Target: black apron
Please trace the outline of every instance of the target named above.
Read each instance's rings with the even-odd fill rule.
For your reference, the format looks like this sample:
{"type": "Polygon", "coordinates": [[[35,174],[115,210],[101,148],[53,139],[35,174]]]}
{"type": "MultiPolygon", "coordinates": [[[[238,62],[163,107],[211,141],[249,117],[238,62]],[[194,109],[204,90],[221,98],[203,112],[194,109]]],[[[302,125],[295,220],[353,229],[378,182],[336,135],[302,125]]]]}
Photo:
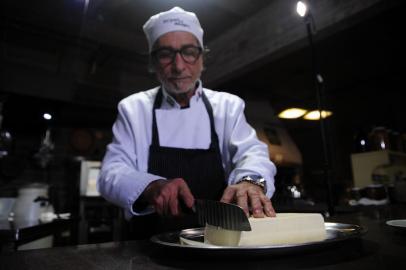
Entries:
{"type": "MultiPolygon", "coordinates": [[[[200,199],[206,199],[219,200],[221,197],[226,186],[220,151],[218,138],[214,126],[214,120],[212,108],[204,92],[202,94],[202,99],[206,108],[210,120],[211,138],[211,142],[208,149],[190,149],[167,147],[160,146],[158,130],[156,121],[155,110],[161,107],[163,94],[161,88],[157,94],[153,108],[152,139],[149,151],[148,170],[149,173],[162,176],[168,179],[177,178],[183,178],[186,182],[195,198],[200,199]]],[[[132,222],[134,229],[141,234],[137,238],[147,238],[155,234],[170,231],[180,230],[186,228],[199,227],[195,215],[186,215],[179,218],[164,218],[154,214],[140,217],[134,217],[132,222]]]]}

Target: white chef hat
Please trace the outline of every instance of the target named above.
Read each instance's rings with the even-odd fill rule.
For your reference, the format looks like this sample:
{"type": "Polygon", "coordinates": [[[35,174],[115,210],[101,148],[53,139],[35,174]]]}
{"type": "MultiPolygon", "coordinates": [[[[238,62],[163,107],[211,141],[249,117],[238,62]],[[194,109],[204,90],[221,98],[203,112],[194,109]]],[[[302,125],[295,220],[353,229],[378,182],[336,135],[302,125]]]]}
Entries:
{"type": "Polygon", "coordinates": [[[150,53],[153,45],[160,36],[169,32],[178,31],[184,31],[188,32],[192,34],[196,37],[199,42],[201,47],[203,48],[203,30],[196,15],[192,12],[188,12],[179,7],[175,7],[170,10],[151,16],[149,20],[144,24],[143,29],[148,41],[150,53]]]}

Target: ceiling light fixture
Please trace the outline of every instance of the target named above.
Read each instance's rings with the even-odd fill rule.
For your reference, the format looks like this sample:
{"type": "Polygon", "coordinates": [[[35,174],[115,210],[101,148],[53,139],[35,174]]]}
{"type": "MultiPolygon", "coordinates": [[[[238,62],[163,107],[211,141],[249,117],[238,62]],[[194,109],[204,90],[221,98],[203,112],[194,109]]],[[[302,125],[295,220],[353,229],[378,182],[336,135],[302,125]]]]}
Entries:
{"type": "Polygon", "coordinates": [[[299,108],[288,108],[279,113],[278,116],[279,118],[288,119],[296,119],[302,117],[307,111],[307,110],[299,108]]]}
{"type": "MultiPolygon", "coordinates": [[[[305,114],[303,118],[307,120],[320,120],[320,111],[316,110],[314,110],[305,114]]],[[[324,119],[332,115],[332,113],[333,112],[324,110],[322,111],[321,112],[321,117],[324,119]]]]}

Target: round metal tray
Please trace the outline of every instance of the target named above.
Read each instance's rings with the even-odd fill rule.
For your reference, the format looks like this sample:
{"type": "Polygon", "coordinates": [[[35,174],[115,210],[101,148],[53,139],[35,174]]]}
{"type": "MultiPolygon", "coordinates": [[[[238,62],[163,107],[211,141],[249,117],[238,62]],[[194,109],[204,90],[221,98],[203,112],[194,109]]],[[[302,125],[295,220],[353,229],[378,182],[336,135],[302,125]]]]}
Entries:
{"type": "Polygon", "coordinates": [[[397,229],[406,231],[406,219],[397,219],[393,220],[389,220],[385,223],[388,225],[392,227],[397,229]]]}
{"type": "Polygon", "coordinates": [[[277,245],[255,246],[240,246],[236,247],[209,245],[203,243],[204,239],[204,228],[195,228],[174,232],[170,232],[156,235],[151,238],[151,241],[161,247],[170,248],[170,250],[180,250],[183,252],[192,252],[201,254],[203,253],[211,255],[277,255],[300,251],[310,250],[314,248],[325,247],[329,245],[351,239],[358,238],[367,232],[367,229],[358,225],[338,223],[330,223],[326,222],[325,224],[327,235],[326,239],[322,241],[304,243],[302,244],[277,245]],[[181,244],[180,240],[180,236],[188,240],[195,242],[195,245],[189,245],[181,244]]]}

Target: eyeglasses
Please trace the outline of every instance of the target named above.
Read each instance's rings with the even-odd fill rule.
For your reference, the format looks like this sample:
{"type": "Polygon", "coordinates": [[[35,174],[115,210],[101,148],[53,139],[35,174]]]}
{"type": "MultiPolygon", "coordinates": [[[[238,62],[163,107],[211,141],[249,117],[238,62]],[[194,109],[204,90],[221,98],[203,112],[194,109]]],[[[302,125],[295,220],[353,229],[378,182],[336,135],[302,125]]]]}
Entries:
{"type": "Polygon", "coordinates": [[[200,47],[195,46],[191,45],[186,45],[188,46],[184,46],[177,50],[170,48],[160,48],[156,50],[151,53],[152,58],[158,63],[163,65],[167,65],[173,63],[176,57],[176,54],[179,53],[184,61],[189,64],[194,64],[199,58],[202,53],[202,48],[200,47]]]}

